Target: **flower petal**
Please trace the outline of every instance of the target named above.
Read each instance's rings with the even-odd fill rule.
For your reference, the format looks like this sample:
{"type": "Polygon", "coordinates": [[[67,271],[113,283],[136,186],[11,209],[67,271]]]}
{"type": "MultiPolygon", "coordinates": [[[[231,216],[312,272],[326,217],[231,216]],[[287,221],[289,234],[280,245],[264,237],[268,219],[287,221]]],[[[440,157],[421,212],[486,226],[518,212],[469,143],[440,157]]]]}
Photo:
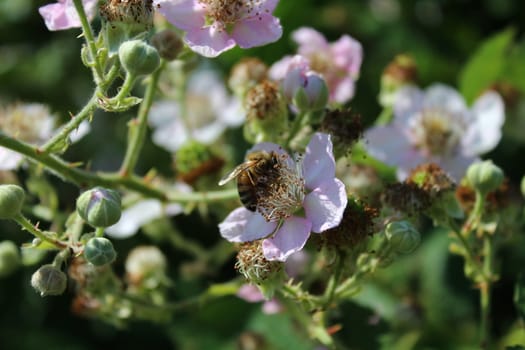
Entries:
{"type": "Polygon", "coordinates": [[[148,120],[150,124],[154,129],[152,137],[153,142],[157,145],[164,148],[169,151],[174,152],[180,148],[189,138],[189,134],[184,124],[178,116],[178,105],[171,102],[160,102],[153,105],[151,108],[148,120]]]}
{"type": "Polygon", "coordinates": [[[333,181],[325,181],[320,186],[310,193],[306,195],[303,204],[307,218],[312,224],[312,231],[318,233],[337,226],[340,222],[347,204],[347,196],[344,184],[338,179],[334,177],[333,181]]]}
{"type": "Polygon", "coordinates": [[[15,170],[19,165],[22,161],[23,159],[22,155],[9,149],[2,147],[0,147],[0,171],[2,171],[15,170]]]}
{"type": "Polygon", "coordinates": [[[342,37],[331,45],[331,50],[334,62],[336,66],[344,68],[347,73],[354,79],[358,77],[363,57],[363,51],[361,43],[360,43],[349,35],[343,35],[342,37]]]}
{"type": "Polygon", "coordinates": [[[262,244],[263,252],[267,260],[272,260],[285,261],[292,254],[302,249],[304,246],[310,234],[312,225],[311,222],[304,218],[292,216],[286,220],[273,237],[265,239],[262,244]]]}
{"type": "Polygon", "coordinates": [[[141,226],[163,215],[162,203],[158,200],[152,199],[147,200],[141,201],[123,211],[120,220],[115,224],[107,228],[105,231],[110,237],[121,239],[130,237],[137,233],[141,226]]]}
{"type": "Polygon", "coordinates": [[[188,31],[184,39],[189,46],[191,50],[205,57],[215,57],[235,46],[235,42],[225,30],[214,25],[188,31]]]}
{"type": "MultiPolygon", "coordinates": [[[[51,31],[55,31],[68,29],[77,27],[81,27],[81,23],[73,3],[71,0],[63,1],[46,5],[39,8],[39,12],[45,22],[46,27],[51,31]]],[[[96,13],[97,0],[83,0],[83,6],[89,20],[93,19],[96,13]]]]}
{"type": "Polygon", "coordinates": [[[447,172],[453,180],[457,183],[459,183],[465,174],[467,169],[471,164],[480,160],[479,156],[471,156],[458,154],[454,157],[450,157],[441,159],[437,162],[443,170],[447,172]]]}
{"type": "Polygon", "coordinates": [[[201,28],[205,23],[205,10],[202,5],[192,0],[180,0],[176,1],[170,0],[155,0],[155,4],[157,11],[165,17],[167,21],[174,25],[176,27],[186,31],[201,28]]]}
{"type": "Polygon", "coordinates": [[[250,284],[243,284],[238,290],[236,294],[236,296],[248,302],[254,303],[264,301],[265,299],[263,295],[257,286],[250,284]]]}
{"type": "Polygon", "coordinates": [[[223,222],[218,225],[221,236],[231,242],[248,242],[266,237],[275,230],[277,223],[275,222],[267,222],[260,214],[250,211],[243,207],[239,207],[231,212],[225,219],[223,222]]]}
{"type": "Polygon", "coordinates": [[[453,88],[443,84],[436,83],[426,89],[423,101],[423,108],[433,108],[447,111],[454,114],[462,115],[466,114],[468,110],[464,98],[453,88]]]}
{"type": "Polygon", "coordinates": [[[257,16],[244,19],[236,23],[231,34],[232,37],[241,48],[248,48],[260,46],[277,41],[282,35],[282,27],[278,18],[266,13],[264,13],[257,16]]]}
{"type": "Polygon", "coordinates": [[[414,114],[420,111],[422,107],[423,102],[424,94],[420,89],[414,86],[406,86],[399,89],[399,91],[395,93],[394,98],[394,120],[393,122],[402,127],[406,127],[408,125],[408,121],[414,116],[414,114]]]}
{"type": "Polygon", "coordinates": [[[469,125],[468,129],[462,140],[463,152],[469,155],[479,155],[487,152],[493,149],[500,141],[502,134],[501,129],[505,118],[504,103],[500,95],[495,92],[491,91],[484,94],[477,99],[472,107],[473,121],[469,125]]]}
{"type": "Polygon", "coordinates": [[[298,52],[299,54],[307,56],[314,54],[319,51],[324,51],[328,50],[328,44],[324,36],[316,30],[312,28],[308,27],[301,27],[293,32],[292,35],[293,40],[299,45],[298,52]]]}
{"type": "Polygon", "coordinates": [[[323,182],[328,180],[329,181],[335,177],[335,161],[332,150],[333,146],[330,139],[330,135],[322,133],[315,133],[312,137],[308,145],[307,145],[303,162],[303,168],[305,180],[305,186],[310,189],[316,188],[323,182]]]}

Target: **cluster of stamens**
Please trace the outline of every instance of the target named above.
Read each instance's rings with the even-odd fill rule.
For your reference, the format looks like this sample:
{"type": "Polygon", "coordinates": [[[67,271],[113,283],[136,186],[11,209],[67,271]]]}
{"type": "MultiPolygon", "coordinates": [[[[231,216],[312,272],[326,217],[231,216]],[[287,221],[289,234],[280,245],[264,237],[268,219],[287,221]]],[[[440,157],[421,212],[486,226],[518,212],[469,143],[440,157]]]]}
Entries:
{"type": "Polygon", "coordinates": [[[106,21],[111,22],[136,23],[149,25],[152,24],[153,14],[153,0],[109,0],[109,1],[100,5],[100,14],[106,21]]]}
{"type": "Polygon", "coordinates": [[[4,133],[8,135],[30,143],[39,143],[43,141],[42,138],[48,137],[46,134],[50,133],[54,122],[47,107],[39,104],[16,104],[0,109],[0,130],[4,133]]]}
{"type": "Polygon", "coordinates": [[[258,8],[259,8],[262,2],[261,0],[199,0],[199,2],[206,10],[207,15],[212,21],[227,24],[235,23],[237,21],[245,17],[259,16],[258,8]]]}
{"type": "Polygon", "coordinates": [[[237,260],[235,266],[235,268],[251,282],[258,283],[262,282],[270,277],[282,269],[282,264],[276,261],[269,261],[264,256],[261,243],[263,241],[257,240],[259,241],[247,242],[242,244],[237,255],[237,260]]]}
{"type": "Polygon", "coordinates": [[[422,110],[420,117],[412,128],[412,132],[414,136],[415,146],[429,155],[449,155],[455,152],[466,127],[462,121],[462,117],[455,114],[441,109],[433,108],[422,110]]]}
{"type": "Polygon", "coordinates": [[[244,100],[244,105],[248,115],[248,118],[255,118],[263,120],[269,116],[273,116],[278,115],[281,108],[281,104],[283,103],[279,88],[276,83],[264,79],[262,82],[254,86],[248,91],[244,100]]]}
{"type": "Polygon", "coordinates": [[[299,158],[295,160],[295,168],[290,165],[291,162],[288,154],[283,154],[279,156],[278,161],[274,167],[263,179],[259,179],[259,185],[256,189],[257,207],[257,211],[268,221],[277,221],[288,218],[297,210],[302,207],[305,194],[304,179],[302,175],[302,162],[299,158]]]}

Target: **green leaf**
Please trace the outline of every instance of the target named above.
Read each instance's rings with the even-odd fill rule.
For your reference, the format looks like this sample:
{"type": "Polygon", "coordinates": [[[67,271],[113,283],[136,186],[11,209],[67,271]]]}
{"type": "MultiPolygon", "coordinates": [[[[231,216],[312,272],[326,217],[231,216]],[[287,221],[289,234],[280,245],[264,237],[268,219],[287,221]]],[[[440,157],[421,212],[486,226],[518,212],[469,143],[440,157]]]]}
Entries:
{"type": "Polygon", "coordinates": [[[525,320],[525,275],[521,273],[518,277],[514,292],[514,301],[517,311],[519,315],[522,320],[525,320]]]}
{"type": "Polygon", "coordinates": [[[523,93],[525,93],[525,79],[522,78],[525,77],[525,41],[524,41],[518,45],[514,46],[507,56],[505,68],[503,74],[503,80],[508,83],[520,90],[523,93]]]}
{"type": "Polygon", "coordinates": [[[462,70],[459,79],[459,88],[462,94],[465,98],[468,104],[472,103],[478,95],[492,83],[500,78],[504,70],[506,61],[508,57],[509,46],[512,42],[516,32],[513,28],[509,28],[489,38],[476,50],[462,70]]]}

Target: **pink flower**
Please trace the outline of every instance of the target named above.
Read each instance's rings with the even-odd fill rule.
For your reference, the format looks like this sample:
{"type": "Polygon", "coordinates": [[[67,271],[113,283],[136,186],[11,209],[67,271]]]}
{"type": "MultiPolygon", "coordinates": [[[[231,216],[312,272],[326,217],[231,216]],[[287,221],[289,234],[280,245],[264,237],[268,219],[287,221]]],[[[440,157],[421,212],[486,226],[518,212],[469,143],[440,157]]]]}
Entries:
{"type": "Polygon", "coordinates": [[[263,313],[270,315],[278,313],[283,311],[283,307],[276,298],[271,298],[270,300],[266,300],[264,296],[259,289],[255,285],[249,284],[243,284],[239,289],[237,293],[238,297],[246,301],[251,303],[264,302],[262,307],[263,313]]]}
{"type": "Polygon", "coordinates": [[[282,181],[273,188],[267,191],[262,201],[258,201],[256,211],[251,211],[243,207],[238,208],[231,212],[219,226],[220,233],[226,239],[232,242],[248,242],[264,238],[262,245],[264,255],[267,260],[285,261],[293,253],[302,250],[311,232],[320,233],[339,224],[342,218],[347,202],[347,198],[344,185],[339,179],[335,178],[335,162],[332,151],[332,145],[329,134],[315,133],[306,148],[306,153],[303,160],[293,160],[280,146],[270,143],[262,143],[255,146],[250,151],[264,150],[268,152],[276,152],[279,156],[280,164],[279,170],[282,181]]]}
{"type": "MultiPolygon", "coordinates": [[[[52,31],[64,30],[70,28],[81,27],[81,23],[72,0],[58,0],[58,2],[46,5],[39,8],[39,13],[43,18],[48,29],[52,31]]],[[[82,2],[87,16],[89,20],[92,20],[96,14],[97,0],[83,0],[82,2]]]]}
{"type": "Polygon", "coordinates": [[[282,34],[282,28],[278,19],[271,15],[279,0],[244,0],[236,1],[214,0],[157,0],[158,10],[170,23],[186,32],[185,41],[193,51],[207,57],[215,57],[237,45],[244,49],[264,45],[278,40],[282,34]]]}
{"type": "MultiPolygon", "coordinates": [[[[363,54],[361,44],[357,41],[348,35],[344,35],[337,41],[331,44],[326,41],[322,34],[311,28],[303,27],[293,32],[292,36],[295,42],[299,43],[298,54],[304,57],[308,62],[309,67],[314,71],[322,75],[328,86],[331,102],[344,103],[348,101],[353,97],[355,88],[355,82],[358,78],[363,54]]],[[[272,66],[269,73],[272,79],[279,80],[283,79],[290,65],[294,63],[294,58],[290,56],[286,56],[272,66]]]]}
{"type": "Polygon", "coordinates": [[[463,97],[453,88],[440,84],[434,84],[424,92],[412,86],[402,88],[396,95],[394,103],[394,120],[388,125],[376,126],[365,132],[366,146],[371,155],[388,164],[398,167],[397,172],[399,180],[405,179],[411,169],[422,163],[433,162],[437,163],[457,181],[461,179],[470,163],[480,160],[478,156],[491,150],[497,145],[501,137],[501,130],[504,120],[504,106],[502,98],[496,93],[491,91],[484,94],[475,101],[471,109],[467,107],[463,97]]]}

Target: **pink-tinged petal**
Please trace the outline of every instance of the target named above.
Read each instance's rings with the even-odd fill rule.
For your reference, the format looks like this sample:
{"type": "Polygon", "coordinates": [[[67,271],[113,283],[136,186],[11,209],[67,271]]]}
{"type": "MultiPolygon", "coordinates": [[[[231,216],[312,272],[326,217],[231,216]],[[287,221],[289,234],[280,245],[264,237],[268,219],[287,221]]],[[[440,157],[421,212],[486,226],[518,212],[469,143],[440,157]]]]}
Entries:
{"type": "Polygon", "coordinates": [[[280,0],[262,0],[262,4],[260,6],[261,11],[264,12],[269,13],[273,13],[279,1],[280,0]]]}
{"type": "Polygon", "coordinates": [[[264,301],[265,299],[263,295],[257,286],[250,284],[243,284],[239,289],[236,294],[236,296],[248,302],[252,303],[264,301]]]}
{"type": "Polygon", "coordinates": [[[304,218],[292,216],[285,221],[279,230],[275,233],[273,237],[265,239],[262,244],[263,252],[266,259],[269,260],[285,261],[289,256],[303,248],[310,234],[312,225],[310,221],[304,218]]]}
{"type": "Polygon", "coordinates": [[[310,255],[306,251],[302,250],[291,255],[287,260],[285,264],[285,270],[287,275],[292,278],[296,277],[306,272],[307,265],[310,260],[310,255]]]}
{"type": "Polygon", "coordinates": [[[219,230],[222,237],[232,242],[248,242],[263,238],[267,236],[275,230],[277,223],[275,222],[267,222],[260,214],[250,211],[243,207],[240,207],[231,212],[219,226],[219,230]]]}
{"type": "Polygon", "coordinates": [[[330,100],[336,102],[340,103],[344,103],[350,100],[354,96],[355,92],[355,81],[352,77],[348,76],[338,82],[336,86],[332,90],[330,96],[330,100]]]}
{"type": "Polygon", "coordinates": [[[348,35],[343,35],[342,37],[331,45],[331,50],[333,58],[334,64],[338,67],[344,68],[347,73],[354,79],[359,75],[360,68],[362,63],[363,56],[363,52],[362,45],[356,40],[348,35]]]}
{"type": "MultiPolygon", "coordinates": [[[[46,5],[39,8],[39,13],[43,18],[48,29],[52,31],[64,30],[77,27],[81,27],[81,23],[73,3],[72,0],[64,0],[56,3],[46,5]]],[[[93,19],[96,13],[97,0],[84,0],[83,3],[84,9],[89,20],[93,19]]]]}
{"type": "Polygon", "coordinates": [[[468,167],[475,162],[480,161],[480,158],[476,156],[458,155],[454,157],[445,158],[441,159],[437,162],[444,171],[448,173],[451,178],[458,183],[464,176],[468,167]]]}
{"type": "Polygon", "coordinates": [[[315,133],[312,137],[306,148],[303,163],[303,168],[305,180],[305,186],[310,189],[315,189],[322,183],[327,180],[329,181],[335,177],[335,161],[332,150],[333,146],[330,139],[330,135],[322,133],[315,133]]]}
{"type": "Polygon", "coordinates": [[[215,57],[235,46],[235,42],[224,29],[218,29],[217,26],[209,26],[199,29],[193,29],[188,31],[184,39],[189,46],[191,50],[205,57],[215,57]]]}
{"type": "Polygon", "coordinates": [[[347,196],[344,184],[339,179],[335,178],[332,180],[326,181],[313,191],[306,195],[303,204],[307,218],[312,224],[312,231],[318,233],[337,226],[340,222],[347,204],[347,196]]]}
{"type": "Polygon", "coordinates": [[[278,81],[282,80],[287,75],[285,74],[289,71],[293,58],[293,56],[285,56],[280,60],[274,63],[270,68],[268,72],[268,76],[272,79],[278,81]]]}
{"type": "Polygon", "coordinates": [[[402,127],[406,127],[408,123],[421,109],[423,104],[424,94],[420,89],[414,86],[405,86],[395,93],[394,100],[394,123],[396,123],[402,127]]]}
{"type": "Polygon", "coordinates": [[[466,132],[462,140],[462,145],[463,153],[470,155],[479,155],[487,152],[493,149],[500,141],[502,134],[501,128],[502,128],[505,118],[504,103],[501,97],[498,93],[492,91],[484,94],[476,100],[472,108],[473,119],[466,132]]]}
{"type": "Polygon", "coordinates": [[[301,27],[293,32],[292,35],[293,40],[299,45],[298,52],[299,54],[308,56],[317,52],[328,51],[328,44],[325,38],[322,34],[315,30],[311,28],[307,27],[301,27]]]}
{"type": "Polygon", "coordinates": [[[282,305],[277,299],[274,298],[272,299],[264,302],[262,308],[263,313],[270,315],[276,314],[282,312],[284,309],[282,305]]]}
{"type": "Polygon", "coordinates": [[[205,25],[205,8],[197,2],[193,0],[155,0],[155,7],[166,19],[166,20],[176,27],[186,31],[198,29],[205,25]]]}
{"type": "Polygon", "coordinates": [[[410,142],[406,135],[400,130],[392,125],[384,126],[376,126],[366,131],[364,135],[365,143],[365,147],[368,153],[373,157],[389,165],[398,167],[398,180],[404,180],[411,169],[420,164],[428,161],[410,142]]]}
{"type": "Polygon", "coordinates": [[[465,115],[468,111],[464,98],[453,88],[443,84],[436,83],[426,89],[423,101],[423,108],[428,108],[447,111],[447,112],[456,114],[459,116],[465,115]]]}
{"type": "Polygon", "coordinates": [[[278,18],[276,18],[268,14],[261,14],[261,15],[239,21],[235,24],[231,35],[239,47],[244,48],[250,48],[265,45],[277,41],[282,35],[282,27],[278,18]]]}

